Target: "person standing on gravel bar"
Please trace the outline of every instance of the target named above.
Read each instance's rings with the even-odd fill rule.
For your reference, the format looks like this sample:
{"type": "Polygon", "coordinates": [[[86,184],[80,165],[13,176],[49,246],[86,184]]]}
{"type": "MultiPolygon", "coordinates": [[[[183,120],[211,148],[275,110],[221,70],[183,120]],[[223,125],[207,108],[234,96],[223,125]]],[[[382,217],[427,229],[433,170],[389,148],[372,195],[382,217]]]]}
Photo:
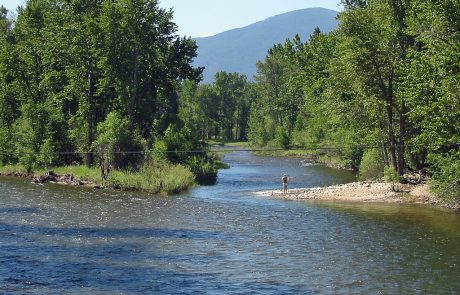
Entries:
{"type": "Polygon", "coordinates": [[[286,174],[284,174],[282,178],[283,189],[283,193],[287,193],[288,189],[288,178],[286,174]]]}

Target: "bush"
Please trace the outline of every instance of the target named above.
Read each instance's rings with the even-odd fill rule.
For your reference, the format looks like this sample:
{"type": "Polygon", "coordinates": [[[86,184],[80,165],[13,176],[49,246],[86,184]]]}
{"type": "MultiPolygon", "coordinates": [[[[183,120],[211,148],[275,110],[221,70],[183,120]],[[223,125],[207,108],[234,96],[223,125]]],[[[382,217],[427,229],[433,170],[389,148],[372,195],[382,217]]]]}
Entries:
{"type": "Polygon", "coordinates": [[[38,164],[43,167],[48,168],[52,167],[57,164],[58,158],[58,156],[55,150],[55,148],[51,139],[46,139],[48,140],[45,140],[40,149],[40,152],[37,159],[38,160],[38,164]]]}
{"type": "Polygon", "coordinates": [[[434,192],[442,198],[449,200],[460,200],[460,151],[455,151],[445,155],[431,155],[429,159],[432,168],[431,168],[433,175],[433,187],[434,192]]]}
{"type": "Polygon", "coordinates": [[[26,168],[27,172],[30,173],[32,172],[35,166],[36,160],[36,154],[32,149],[28,148],[24,148],[20,150],[21,155],[19,160],[19,164],[26,168]]]}
{"type": "Polygon", "coordinates": [[[217,176],[219,167],[215,158],[206,158],[195,156],[190,159],[185,165],[192,171],[195,176],[196,181],[200,184],[207,185],[211,185],[217,183],[217,176]]]}
{"type": "MultiPolygon", "coordinates": [[[[199,138],[195,132],[179,122],[175,124],[170,124],[166,130],[162,139],[162,140],[168,151],[182,151],[180,152],[171,152],[167,154],[168,159],[173,163],[185,163],[192,157],[197,154],[194,151],[203,150],[204,147],[202,143],[200,143],[199,138]],[[184,152],[186,151],[192,151],[190,152],[184,152]]],[[[201,156],[205,155],[204,151],[201,156]]]]}
{"type": "Polygon", "coordinates": [[[290,139],[288,134],[285,128],[280,126],[276,128],[276,130],[275,141],[277,146],[286,149],[289,147],[290,143],[290,139]]]}
{"type": "Polygon", "coordinates": [[[104,156],[107,161],[113,164],[114,167],[121,169],[138,169],[141,165],[144,159],[144,155],[141,153],[119,153],[122,152],[141,152],[145,150],[146,142],[137,132],[133,132],[129,127],[129,120],[116,113],[112,112],[107,116],[106,120],[98,124],[97,129],[97,138],[93,145],[93,149],[99,152],[99,156],[104,156]]]}
{"type": "Polygon", "coordinates": [[[402,180],[402,178],[398,173],[393,166],[386,166],[384,169],[384,177],[385,181],[390,182],[396,183],[400,183],[402,180]]]}
{"type": "Polygon", "coordinates": [[[384,170],[385,166],[384,164],[383,155],[381,151],[377,149],[371,149],[365,151],[361,160],[359,167],[359,175],[360,179],[367,180],[374,180],[382,178],[384,175],[384,170]]]}
{"type": "Polygon", "coordinates": [[[13,136],[11,128],[1,127],[0,128],[0,164],[6,165],[7,164],[16,162],[16,157],[14,153],[14,145],[12,144],[13,140],[13,136]]]}
{"type": "Polygon", "coordinates": [[[163,161],[167,159],[167,154],[168,148],[166,144],[163,140],[156,140],[152,148],[151,157],[154,161],[163,161]]]}

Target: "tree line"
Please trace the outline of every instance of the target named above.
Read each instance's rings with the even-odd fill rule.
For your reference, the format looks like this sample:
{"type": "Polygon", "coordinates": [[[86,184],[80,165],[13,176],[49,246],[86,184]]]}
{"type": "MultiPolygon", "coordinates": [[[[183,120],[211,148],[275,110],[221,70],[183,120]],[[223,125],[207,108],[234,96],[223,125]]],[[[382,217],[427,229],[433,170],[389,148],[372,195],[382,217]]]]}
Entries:
{"type": "Polygon", "coordinates": [[[359,170],[362,178],[378,178],[384,176],[399,181],[406,172],[415,171],[433,176],[433,186],[439,195],[460,199],[460,2],[456,0],[423,1],[419,0],[375,0],[369,1],[343,0],[344,11],[339,14],[339,27],[326,35],[317,28],[306,42],[297,36],[271,48],[263,61],[258,62],[255,83],[236,83],[246,79],[236,74],[218,73],[213,85],[201,85],[188,91],[186,97],[193,97],[200,115],[194,119],[208,137],[217,135],[222,140],[243,140],[247,137],[252,146],[262,147],[318,149],[317,155],[338,158],[342,166],[359,170]],[[239,136],[238,131],[248,132],[239,136]]]}
{"type": "Polygon", "coordinates": [[[49,167],[83,163],[89,166],[96,166],[105,161],[117,169],[138,170],[153,156],[163,157],[176,163],[184,163],[194,170],[201,171],[206,164],[215,178],[214,158],[205,152],[179,155],[165,152],[177,149],[202,150],[206,148],[191,126],[186,126],[179,114],[179,94],[183,80],[195,84],[200,81],[203,69],[191,66],[196,54],[197,47],[194,40],[176,35],[177,26],[173,22],[173,11],[160,8],[157,0],[31,0],[17,10],[17,17],[11,18],[4,7],[0,7],[0,163],[5,164],[22,164],[30,170],[37,166],[49,167]]]}
{"type": "Polygon", "coordinates": [[[419,171],[433,176],[433,186],[442,196],[460,198],[460,2],[456,0],[344,0],[338,28],[327,34],[316,29],[307,41],[297,36],[271,48],[263,61],[258,62],[254,83],[238,73],[219,72],[213,84],[200,84],[202,69],[191,66],[197,50],[194,40],[177,36],[172,11],[159,8],[156,0],[30,0],[12,20],[4,8],[0,8],[0,161],[4,164],[19,163],[29,167],[84,163],[88,166],[98,165],[103,158],[120,169],[137,170],[152,157],[165,158],[174,163],[185,163],[199,177],[210,175],[215,180],[217,169],[214,158],[207,153],[166,153],[175,150],[204,150],[208,141],[248,141],[254,147],[301,148],[315,151],[315,156],[336,157],[342,166],[359,170],[363,178],[377,178],[384,175],[399,181],[406,172],[419,171]],[[127,151],[142,151],[130,155],[127,151]]]}

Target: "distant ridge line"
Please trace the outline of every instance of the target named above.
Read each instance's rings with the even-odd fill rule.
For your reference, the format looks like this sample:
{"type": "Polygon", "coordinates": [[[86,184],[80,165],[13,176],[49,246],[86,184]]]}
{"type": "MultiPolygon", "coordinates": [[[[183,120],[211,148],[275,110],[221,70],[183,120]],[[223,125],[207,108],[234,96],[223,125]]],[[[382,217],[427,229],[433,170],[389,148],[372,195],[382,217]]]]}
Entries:
{"type": "Polygon", "coordinates": [[[194,66],[203,66],[206,68],[204,74],[204,82],[209,83],[213,82],[214,74],[220,71],[235,72],[246,75],[250,81],[256,72],[256,63],[260,60],[264,60],[268,50],[276,44],[282,43],[288,38],[293,38],[297,33],[301,37],[302,41],[306,41],[317,26],[324,32],[327,33],[337,28],[338,22],[336,18],[339,12],[337,11],[324,8],[306,8],[272,16],[244,27],[236,28],[207,37],[200,37],[194,38],[198,46],[198,55],[194,62],[194,66]]]}

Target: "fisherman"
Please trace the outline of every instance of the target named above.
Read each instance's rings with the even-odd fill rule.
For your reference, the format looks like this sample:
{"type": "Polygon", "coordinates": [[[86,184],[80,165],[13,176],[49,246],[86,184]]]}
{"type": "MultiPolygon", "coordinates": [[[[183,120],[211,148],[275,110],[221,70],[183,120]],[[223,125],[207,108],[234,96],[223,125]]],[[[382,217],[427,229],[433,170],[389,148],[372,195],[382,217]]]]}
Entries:
{"type": "Polygon", "coordinates": [[[282,178],[283,189],[283,193],[287,193],[288,189],[288,178],[286,174],[284,174],[282,178]]]}

